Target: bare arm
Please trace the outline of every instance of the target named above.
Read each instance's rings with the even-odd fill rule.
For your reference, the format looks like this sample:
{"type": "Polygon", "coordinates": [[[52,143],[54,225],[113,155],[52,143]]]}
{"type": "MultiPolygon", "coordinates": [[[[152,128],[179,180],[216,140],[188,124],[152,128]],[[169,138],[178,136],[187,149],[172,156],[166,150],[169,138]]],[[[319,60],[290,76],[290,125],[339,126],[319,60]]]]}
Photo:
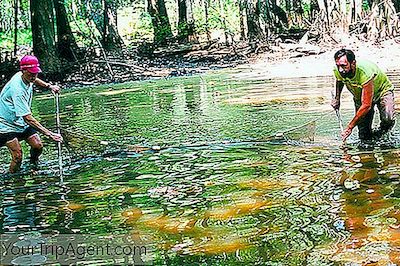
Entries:
{"type": "Polygon", "coordinates": [[[62,89],[59,86],[55,85],[53,85],[42,80],[38,78],[36,78],[34,82],[35,85],[52,90],[53,93],[60,93],[58,92],[62,89]]]}
{"type": "Polygon", "coordinates": [[[344,85],[345,84],[341,81],[338,81],[337,79],[335,86],[335,95],[333,99],[332,98],[331,106],[336,110],[338,110],[340,107],[340,99],[341,95],[344,85]]]}
{"type": "Polygon", "coordinates": [[[374,91],[373,79],[370,80],[370,81],[363,86],[361,98],[361,106],[357,111],[354,117],[350,122],[348,126],[344,132],[342,134],[342,139],[346,141],[347,138],[351,133],[353,129],[357,124],[360,120],[363,117],[369,112],[372,107],[372,106],[374,91]]]}
{"type": "Polygon", "coordinates": [[[30,126],[34,128],[43,134],[47,136],[55,141],[60,142],[62,142],[62,138],[61,135],[54,133],[49,130],[42,125],[30,114],[23,116],[24,121],[30,126]]]}

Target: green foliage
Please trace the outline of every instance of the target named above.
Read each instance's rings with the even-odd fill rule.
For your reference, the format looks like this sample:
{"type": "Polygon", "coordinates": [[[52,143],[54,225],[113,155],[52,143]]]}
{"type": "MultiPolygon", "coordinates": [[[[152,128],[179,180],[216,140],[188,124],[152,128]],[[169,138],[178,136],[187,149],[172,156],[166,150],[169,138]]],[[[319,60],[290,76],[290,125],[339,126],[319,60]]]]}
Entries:
{"type": "Polygon", "coordinates": [[[189,34],[189,25],[186,23],[180,23],[179,25],[178,23],[177,29],[181,36],[188,36],[189,34]]]}
{"type": "Polygon", "coordinates": [[[157,33],[155,34],[154,39],[156,43],[164,43],[166,38],[168,38],[168,35],[170,35],[169,27],[161,27],[157,29],[157,33]]]}
{"type": "Polygon", "coordinates": [[[368,0],[363,0],[362,5],[362,9],[365,11],[370,10],[370,6],[369,5],[368,0]]]}
{"type": "Polygon", "coordinates": [[[302,3],[302,7],[303,9],[305,14],[310,14],[311,10],[311,3],[309,2],[304,2],[302,3]]]}
{"type": "MultiPolygon", "coordinates": [[[[8,33],[0,33],[0,48],[8,50],[13,50],[14,46],[14,34],[10,32],[6,32],[8,33]]],[[[26,45],[31,46],[32,44],[32,36],[31,31],[27,29],[22,29],[24,30],[18,30],[18,34],[17,38],[18,46],[21,46],[26,45]]]]}
{"type": "Polygon", "coordinates": [[[81,19],[77,19],[72,23],[70,23],[71,29],[75,34],[74,35],[76,41],[78,45],[85,46],[89,46],[93,43],[90,30],[87,25],[84,18],[79,18],[81,19]]]}
{"type": "MultiPolygon", "coordinates": [[[[171,0],[165,0],[172,33],[176,36],[179,31],[183,36],[193,29],[195,34],[203,34],[209,31],[216,37],[216,33],[222,34],[227,32],[231,35],[238,35],[240,31],[240,19],[239,4],[245,4],[244,0],[222,0],[218,1],[204,0],[194,1],[188,11],[189,15],[187,23],[195,25],[191,28],[186,25],[178,25],[178,6],[176,2],[171,0]],[[207,18],[205,10],[207,4],[208,15],[207,18]]],[[[147,11],[146,5],[148,0],[106,0],[117,14],[118,31],[126,43],[155,40],[157,42],[170,36],[169,27],[154,29],[151,18],[147,11]]],[[[267,26],[275,33],[286,31],[288,26],[283,22],[289,17],[290,28],[303,29],[307,27],[298,16],[312,20],[312,11],[318,10],[318,4],[316,0],[303,0],[298,2],[290,1],[257,1],[259,10],[257,15],[263,32],[267,26]],[[295,13],[294,8],[294,7],[301,4],[302,14],[295,13]],[[290,8],[290,12],[277,12],[286,10],[290,8]],[[277,6],[273,7],[274,2],[277,6]],[[296,16],[291,19],[290,16],[296,16]]],[[[94,44],[93,33],[100,37],[102,33],[103,13],[103,0],[63,0],[67,11],[72,30],[77,42],[80,46],[90,46],[94,44]],[[92,24],[87,24],[88,20],[96,21],[96,29],[91,29],[92,24]]],[[[3,32],[0,36],[0,47],[4,49],[13,50],[13,19],[14,15],[13,0],[1,0],[0,5],[0,28],[3,32]]],[[[18,45],[31,45],[32,41],[30,30],[30,15],[29,0],[19,0],[19,18],[18,25],[19,29],[18,45]]],[[[364,11],[370,11],[370,1],[362,0],[362,7],[364,11]]],[[[164,26],[165,21],[159,23],[164,26]]]]}
{"type": "Polygon", "coordinates": [[[137,21],[130,21],[127,26],[126,33],[122,32],[122,35],[126,37],[129,41],[135,42],[142,41],[148,41],[152,40],[153,30],[153,28],[150,15],[148,13],[142,12],[138,17],[137,21]]]}
{"type": "Polygon", "coordinates": [[[10,34],[4,33],[0,33],[0,48],[7,49],[7,50],[11,50],[13,46],[13,38],[10,34]]]}
{"type": "Polygon", "coordinates": [[[239,9],[237,3],[234,1],[228,0],[224,2],[223,8],[223,12],[220,11],[220,7],[218,1],[210,1],[209,3],[210,5],[208,11],[208,21],[206,21],[204,6],[194,6],[193,13],[195,20],[195,28],[197,33],[205,33],[208,26],[208,30],[217,30],[222,29],[229,32],[239,32],[239,9]],[[224,19],[226,24],[224,27],[224,19]],[[220,15],[224,13],[224,16],[220,15]]]}

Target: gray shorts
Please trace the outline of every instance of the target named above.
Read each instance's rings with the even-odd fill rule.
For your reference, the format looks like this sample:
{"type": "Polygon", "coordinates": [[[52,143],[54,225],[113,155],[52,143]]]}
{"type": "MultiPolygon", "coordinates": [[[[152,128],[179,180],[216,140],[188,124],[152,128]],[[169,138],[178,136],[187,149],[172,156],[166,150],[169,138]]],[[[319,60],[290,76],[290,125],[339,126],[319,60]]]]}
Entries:
{"type": "MultiPolygon", "coordinates": [[[[388,91],[382,96],[378,102],[374,102],[372,107],[370,111],[361,119],[357,125],[359,133],[360,140],[371,140],[375,137],[379,137],[386,133],[394,126],[395,122],[395,102],[394,95],[393,91],[388,91]],[[373,134],[372,130],[372,126],[374,115],[374,106],[377,106],[380,116],[380,127],[378,131],[373,134]]],[[[356,112],[361,106],[356,105],[356,112]]]]}

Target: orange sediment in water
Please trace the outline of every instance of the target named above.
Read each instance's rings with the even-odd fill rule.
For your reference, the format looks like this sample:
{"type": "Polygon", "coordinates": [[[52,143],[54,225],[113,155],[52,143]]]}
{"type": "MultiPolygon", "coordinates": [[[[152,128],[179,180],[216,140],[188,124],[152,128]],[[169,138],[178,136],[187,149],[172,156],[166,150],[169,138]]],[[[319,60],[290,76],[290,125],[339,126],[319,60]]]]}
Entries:
{"type": "Polygon", "coordinates": [[[216,240],[212,240],[205,243],[200,243],[202,244],[195,245],[190,249],[192,253],[201,253],[213,255],[213,254],[230,253],[236,252],[237,250],[241,250],[245,249],[249,247],[249,243],[245,243],[242,239],[233,238],[235,239],[216,240]]]}
{"type": "Polygon", "coordinates": [[[242,215],[244,215],[257,212],[271,204],[270,202],[261,200],[250,200],[252,201],[244,202],[236,203],[236,204],[229,206],[222,206],[211,210],[206,213],[205,215],[207,218],[211,218],[219,220],[226,220],[242,215]]]}
{"type": "Polygon", "coordinates": [[[69,202],[68,204],[63,207],[64,210],[76,212],[81,210],[85,208],[86,206],[82,204],[69,202]]]}
{"type": "Polygon", "coordinates": [[[395,247],[400,248],[400,229],[389,229],[389,234],[390,236],[389,241],[390,241],[392,245],[397,246],[395,247]]]}
{"type": "Polygon", "coordinates": [[[248,180],[240,183],[239,184],[240,187],[245,188],[251,188],[261,190],[273,189],[277,189],[281,188],[290,187],[291,185],[287,183],[283,182],[275,181],[276,180],[271,181],[267,180],[248,180]]]}
{"type": "Polygon", "coordinates": [[[349,230],[352,234],[352,235],[358,239],[363,238],[367,238],[368,234],[371,232],[372,228],[367,227],[365,224],[365,217],[350,217],[345,220],[346,229],[349,230]]]}
{"type": "Polygon", "coordinates": [[[397,222],[397,224],[400,224],[400,209],[394,209],[390,211],[387,215],[388,218],[395,218],[397,222]]]}
{"type": "Polygon", "coordinates": [[[160,217],[146,219],[144,222],[144,225],[149,228],[155,229],[162,232],[173,234],[187,233],[193,231],[194,228],[197,221],[196,219],[175,218],[171,218],[166,216],[158,216],[160,217]]]}
{"type": "Polygon", "coordinates": [[[396,265],[400,265],[400,250],[395,250],[397,249],[393,250],[389,253],[389,255],[390,261],[396,265]]]}
{"type": "Polygon", "coordinates": [[[134,223],[143,216],[143,215],[142,211],[138,208],[130,208],[132,209],[128,209],[122,212],[121,215],[127,220],[125,221],[127,224],[131,224],[134,223]]]}
{"type": "Polygon", "coordinates": [[[126,148],[130,151],[138,153],[143,152],[151,149],[149,148],[151,147],[147,147],[136,145],[127,145],[126,148]]]}

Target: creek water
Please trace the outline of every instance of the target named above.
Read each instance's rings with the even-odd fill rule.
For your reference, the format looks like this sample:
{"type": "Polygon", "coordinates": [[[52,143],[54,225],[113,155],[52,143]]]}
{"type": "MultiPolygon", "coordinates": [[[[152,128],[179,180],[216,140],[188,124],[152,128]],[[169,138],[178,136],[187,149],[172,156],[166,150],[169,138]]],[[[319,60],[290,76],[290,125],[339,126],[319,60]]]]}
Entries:
{"type": "MultiPolygon", "coordinates": [[[[390,149],[379,144],[371,150],[358,150],[356,131],[350,138],[345,151],[339,138],[339,123],[329,104],[334,80],[330,77],[321,77],[265,80],[244,78],[236,73],[207,75],[66,90],[61,95],[61,120],[66,142],[63,148],[64,177],[62,183],[58,174],[57,145],[46,140],[39,171],[32,173],[25,161],[21,175],[1,178],[0,231],[3,235],[14,233],[22,239],[26,236],[91,235],[124,235],[139,240],[148,248],[148,254],[142,256],[143,263],[162,265],[365,265],[372,262],[378,265],[400,264],[400,208],[399,196],[400,148],[397,125],[393,130],[390,149]],[[304,126],[313,121],[313,127],[304,126]]],[[[33,112],[36,118],[51,129],[55,125],[54,99],[48,94],[37,94],[34,99],[33,112]]],[[[350,94],[344,92],[341,111],[345,124],[354,114],[350,94]]],[[[0,171],[7,171],[9,157],[4,146],[0,151],[0,171]]],[[[32,261],[35,256],[15,257],[14,263],[32,261]]],[[[115,260],[97,259],[90,264],[116,264],[115,260]]],[[[392,74],[395,85],[399,89],[397,76],[392,74]]],[[[43,261],[52,262],[55,257],[47,256],[43,261]]]]}

